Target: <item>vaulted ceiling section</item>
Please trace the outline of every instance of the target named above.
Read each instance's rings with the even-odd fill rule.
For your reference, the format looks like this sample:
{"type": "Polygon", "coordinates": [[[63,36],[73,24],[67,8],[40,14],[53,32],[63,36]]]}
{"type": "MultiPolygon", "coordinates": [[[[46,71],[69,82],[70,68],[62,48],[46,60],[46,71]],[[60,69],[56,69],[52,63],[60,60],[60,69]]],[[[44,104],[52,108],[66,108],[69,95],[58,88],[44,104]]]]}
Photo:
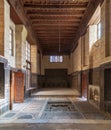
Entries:
{"type": "Polygon", "coordinates": [[[10,3],[15,10],[19,17],[25,17],[25,19],[21,18],[23,22],[26,26],[28,28],[28,32],[32,35],[33,33],[33,36],[37,41],[44,55],[45,54],[50,55],[57,54],[70,54],[72,50],[74,50],[77,44],[78,39],[85,31],[89,20],[97,7],[103,0],[19,0],[19,2],[16,1],[18,0],[9,0],[10,3]]]}

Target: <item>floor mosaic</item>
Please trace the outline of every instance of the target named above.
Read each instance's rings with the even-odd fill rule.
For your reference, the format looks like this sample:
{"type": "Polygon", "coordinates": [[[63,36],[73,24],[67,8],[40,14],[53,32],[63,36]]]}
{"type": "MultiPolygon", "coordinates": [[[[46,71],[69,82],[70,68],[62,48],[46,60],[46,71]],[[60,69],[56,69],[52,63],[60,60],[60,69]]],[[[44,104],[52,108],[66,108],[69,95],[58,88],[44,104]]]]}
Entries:
{"type": "Polygon", "coordinates": [[[86,101],[82,101],[76,98],[74,99],[76,100],[69,98],[39,98],[35,97],[24,100],[24,103],[17,103],[13,105],[13,110],[10,111],[0,116],[0,123],[57,123],[55,122],[61,123],[79,121],[86,121],[86,122],[90,120],[94,122],[96,121],[94,120],[101,121],[111,121],[110,118],[93,106],[86,101]]]}

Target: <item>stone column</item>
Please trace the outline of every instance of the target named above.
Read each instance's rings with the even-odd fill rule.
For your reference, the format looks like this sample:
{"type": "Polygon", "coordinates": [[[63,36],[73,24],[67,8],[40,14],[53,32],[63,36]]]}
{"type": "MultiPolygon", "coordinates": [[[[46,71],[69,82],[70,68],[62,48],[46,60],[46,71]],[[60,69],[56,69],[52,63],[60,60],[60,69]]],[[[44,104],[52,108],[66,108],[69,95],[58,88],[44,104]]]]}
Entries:
{"type": "Polygon", "coordinates": [[[25,27],[23,26],[25,25],[17,25],[16,28],[15,36],[16,34],[15,39],[16,37],[16,67],[19,69],[25,70],[26,60],[26,43],[27,31],[25,27]]]}
{"type": "Polygon", "coordinates": [[[37,64],[37,45],[31,45],[31,86],[33,87],[37,87],[37,67],[38,69],[37,64]]]}

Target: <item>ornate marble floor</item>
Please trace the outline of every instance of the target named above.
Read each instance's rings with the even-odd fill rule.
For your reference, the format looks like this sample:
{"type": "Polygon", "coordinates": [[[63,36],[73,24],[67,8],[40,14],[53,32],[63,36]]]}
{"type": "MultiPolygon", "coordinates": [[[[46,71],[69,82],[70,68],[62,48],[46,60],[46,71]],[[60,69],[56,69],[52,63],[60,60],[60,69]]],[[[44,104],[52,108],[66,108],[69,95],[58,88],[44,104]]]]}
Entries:
{"type": "Polygon", "coordinates": [[[83,101],[79,98],[50,98],[52,97],[46,98],[42,98],[32,97],[34,98],[29,98],[24,101],[24,103],[17,103],[13,105],[13,110],[8,112],[4,114],[0,117],[0,124],[5,123],[90,123],[101,123],[99,122],[106,123],[111,123],[111,118],[100,111],[86,101],[83,100],[83,101]]]}

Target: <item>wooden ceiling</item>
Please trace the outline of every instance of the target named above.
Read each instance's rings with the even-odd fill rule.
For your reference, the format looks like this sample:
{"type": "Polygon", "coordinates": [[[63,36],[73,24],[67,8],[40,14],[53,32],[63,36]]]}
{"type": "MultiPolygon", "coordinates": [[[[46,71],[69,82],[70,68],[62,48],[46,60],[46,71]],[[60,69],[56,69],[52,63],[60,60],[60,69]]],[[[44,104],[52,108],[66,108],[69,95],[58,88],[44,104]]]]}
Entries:
{"type": "MultiPolygon", "coordinates": [[[[33,39],[32,42],[38,44],[39,49],[41,50],[43,54],[51,55],[56,54],[69,54],[76,48],[78,39],[86,30],[89,21],[99,4],[100,4],[105,0],[8,0],[11,6],[24,25],[25,25],[28,31],[28,35],[29,39],[33,39]]],[[[12,17],[14,21],[16,21],[17,21],[16,16],[15,18],[16,20],[14,20],[14,17],[12,17]]]]}
{"type": "Polygon", "coordinates": [[[90,0],[20,0],[21,4],[23,7],[25,13],[31,24],[35,34],[42,49],[44,54],[68,54],[70,53],[74,43],[74,39],[79,26],[84,15],[90,0]]]}

